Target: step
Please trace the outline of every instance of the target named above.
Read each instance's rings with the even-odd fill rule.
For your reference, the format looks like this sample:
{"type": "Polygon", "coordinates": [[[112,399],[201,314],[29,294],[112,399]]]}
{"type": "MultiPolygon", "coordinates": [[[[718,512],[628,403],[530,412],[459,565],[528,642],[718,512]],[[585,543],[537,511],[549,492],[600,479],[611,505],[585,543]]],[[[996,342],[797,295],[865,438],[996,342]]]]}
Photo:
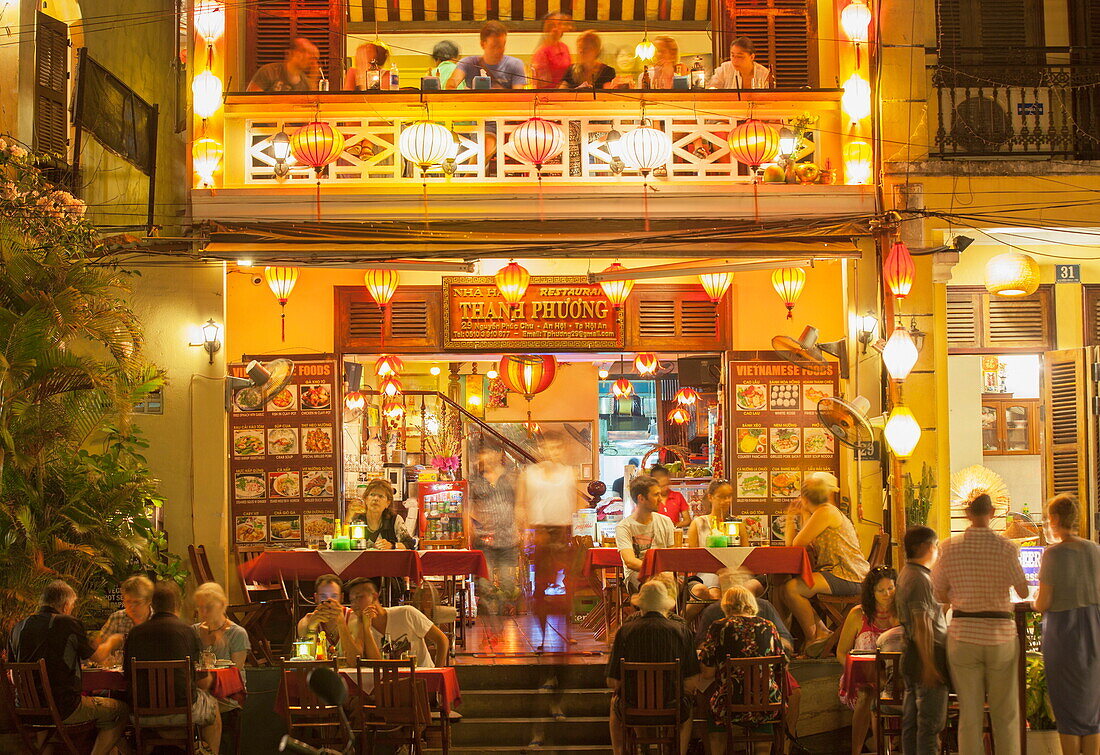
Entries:
{"type": "MultiPolygon", "coordinates": [[[[451,746],[448,751],[452,753],[496,753],[512,755],[520,755],[524,753],[539,753],[543,755],[609,755],[613,752],[608,745],[585,745],[559,746],[549,745],[551,746],[527,747],[461,747],[451,746]]],[[[428,749],[424,751],[433,755],[443,752],[441,749],[428,749]]]]}
{"type": "Polygon", "coordinates": [[[555,747],[562,745],[610,745],[609,719],[605,717],[574,717],[559,721],[549,717],[465,719],[451,728],[451,740],[454,745],[470,747],[490,743],[499,747],[522,748],[534,739],[538,731],[542,731],[543,745],[555,747]]]}
{"type": "Polygon", "coordinates": [[[463,691],[461,710],[464,720],[483,718],[519,718],[546,717],[551,715],[550,707],[554,700],[560,700],[562,712],[568,717],[605,716],[609,713],[611,693],[609,689],[565,689],[556,694],[548,694],[540,691],[522,690],[489,690],[463,691]]]}
{"type": "Polygon", "coordinates": [[[485,659],[484,663],[454,665],[464,696],[467,691],[488,690],[538,689],[550,675],[556,675],[559,688],[589,689],[606,688],[606,681],[604,675],[606,664],[597,660],[593,662],[575,662],[569,665],[557,663],[505,664],[494,663],[494,659],[485,659]]]}

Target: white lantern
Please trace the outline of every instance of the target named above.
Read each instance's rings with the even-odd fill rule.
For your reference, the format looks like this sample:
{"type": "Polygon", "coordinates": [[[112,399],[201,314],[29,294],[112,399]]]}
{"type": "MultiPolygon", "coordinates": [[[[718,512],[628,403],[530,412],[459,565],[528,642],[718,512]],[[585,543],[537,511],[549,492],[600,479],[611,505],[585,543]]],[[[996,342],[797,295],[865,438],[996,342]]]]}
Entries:
{"type": "Polygon", "coordinates": [[[1011,251],[994,257],[988,261],[985,271],[985,288],[993,295],[1009,298],[1028,296],[1036,292],[1039,285],[1039,266],[1035,259],[1028,255],[1017,251],[1011,251]]]}
{"type": "Polygon", "coordinates": [[[195,29],[208,45],[215,41],[224,33],[225,21],[224,6],[215,0],[201,0],[195,5],[194,16],[194,25],[195,29]]]}
{"type": "Polygon", "coordinates": [[[192,83],[193,103],[194,112],[199,117],[205,119],[211,117],[221,108],[223,99],[223,85],[221,79],[209,71],[203,71],[194,78],[192,83]]]}
{"type": "Polygon", "coordinates": [[[912,412],[908,407],[897,405],[892,411],[884,428],[884,435],[891,450],[897,457],[904,458],[910,456],[918,443],[922,432],[920,426],[912,412]]]}
{"type": "Polygon", "coordinates": [[[897,380],[904,380],[911,372],[917,361],[919,353],[910,333],[905,327],[899,325],[887,341],[882,353],[883,361],[891,378],[897,380]]]}
{"type": "Polygon", "coordinates": [[[429,121],[418,121],[408,125],[401,133],[399,140],[399,149],[402,156],[419,167],[422,172],[433,165],[441,164],[451,153],[454,143],[454,136],[451,131],[441,124],[429,121]]]}
{"type": "Polygon", "coordinates": [[[210,187],[214,185],[213,173],[219,168],[224,151],[220,142],[208,137],[195,141],[192,147],[193,169],[200,179],[200,188],[210,187]]]}
{"type": "Polygon", "coordinates": [[[858,122],[870,116],[871,112],[871,96],[870,83],[854,72],[843,84],[844,92],[841,99],[842,107],[852,122],[858,122]]]}
{"type": "Polygon", "coordinates": [[[863,0],[853,0],[841,11],[841,24],[848,38],[852,41],[858,43],[866,43],[869,38],[869,26],[872,20],[872,12],[863,0]]]}
{"type": "Polygon", "coordinates": [[[648,39],[648,35],[645,34],[642,41],[635,47],[635,56],[645,64],[653,60],[655,57],[656,52],[654,44],[648,39]]]}
{"type": "Polygon", "coordinates": [[[672,141],[667,133],[647,126],[640,126],[624,134],[620,140],[619,150],[622,159],[627,166],[640,171],[644,176],[651,171],[668,163],[672,155],[672,141]]]}

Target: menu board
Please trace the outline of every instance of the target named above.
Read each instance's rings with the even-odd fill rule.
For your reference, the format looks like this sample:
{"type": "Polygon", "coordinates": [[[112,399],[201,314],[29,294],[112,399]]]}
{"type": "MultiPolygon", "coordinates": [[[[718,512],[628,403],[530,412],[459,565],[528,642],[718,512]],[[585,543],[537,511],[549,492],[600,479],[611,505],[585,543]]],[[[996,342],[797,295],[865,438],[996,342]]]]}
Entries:
{"type": "Polygon", "coordinates": [[[839,476],[839,452],[837,440],[817,421],[816,406],[821,398],[839,395],[839,382],[836,362],[823,365],[818,371],[810,371],[779,359],[774,352],[735,352],[729,371],[730,436],[728,440],[732,465],[729,475],[734,488],[733,514],[751,516],[750,540],[764,541],[782,539],[782,521],[776,521],[798,494],[805,479],[814,472],[826,471],[839,476]]]}
{"type": "MultiPolygon", "coordinates": [[[[234,546],[262,544],[297,546],[322,543],[324,535],[332,535],[339,489],[338,372],[335,359],[293,359],[294,369],[289,385],[260,405],[245,391],[234,394],[229,413],[229,457],[231,506],[230,541],[234,546]]],[[[246,378],[244,362],[229,365],[231,375],[246,378]]]]}

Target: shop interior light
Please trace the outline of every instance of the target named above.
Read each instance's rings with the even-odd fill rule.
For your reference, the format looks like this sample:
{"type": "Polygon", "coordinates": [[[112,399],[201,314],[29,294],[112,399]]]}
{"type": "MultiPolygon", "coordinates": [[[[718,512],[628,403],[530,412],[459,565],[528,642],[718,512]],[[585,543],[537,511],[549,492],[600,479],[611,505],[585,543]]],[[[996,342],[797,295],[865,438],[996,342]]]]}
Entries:
{"type": "Polygon", "coordinates": [[[482,403],[482,399],[481,395],[474,393],[476,394],[470,394],[467,399],[468,404],[473,407],[480,407],[482,403]]]}
{"type": "Polygon", "coordinates": [[[883,361],[889,375],[893,380],[903,380],[910,374],[918,359],[919,353],[911,335],[904,325],[899,324],[889,338],[882,352],[883,361]]]}
{"type": "Polygon", "coordinates": [[[852,122],[859,122],[869,117],[871,113],[871,92],[869,82],[854,72],[842,85],[844,92],[841,98],[842,108],[852,122]]]}
{"type": "Polygon", "coordinates": [[[647,32],[643,37],[643,40],[636,45],[635,50],[635,57],[644,63],[648,63],[654,59],[656,51],[653,43],[648,38],[647,32]]]}
{"type": "Polygon", "coordinates": [[[379,392],[387,398],[393,398],[403,393],[403,387],[399,379],[393,374],[382,379],[379,386],[379,392]]]}
{"type": "Polygon", "coordinates": [[[780,156],[789,157],[793,154],[796,148],[798,139],[794,131],[785,125],[779,131],[779,145],[778,152],[780,156]]]}
{"type": "Polygon", "coordinates": [[[655,374],[659,367],[659,361],[656,354],[648,352],[636,354],[633,364],[636,370],[640,376],[645,377],[651,376],[655,374]]]}
{"type": "Polygon", "coordinates": [[[193,106],[194,114],[203,119],[211,118],[221,107],[223,102],[223,83],[219,77],[207,70],[195,76],[192,82],[193,106]]]}
{"type": "Polygon", "coordinates": [[[403,362],[399,357],[392,355],[382,355],[376,360],[375,367],[375,376],[382,377],[395,376],[399,374],[403,368],[403,362]]]}
{"type": "Polygon", "coordinates": [[[486,378],[493,380],[498,378],[499,374],[496,369],[489,369],[486,373],[486,378]]]}
{"type": "Polygon", "coordinates": [[[996,256],[989,260],[985,269],[985,286],[988,292],[997,296],[1009,298],[1028,296],[1036,292],[1039,285],[1039,265],[1033,257],[1018,251],[1011,251],[996,256]]]}
{"type": "Polygon", "coordinates": [[[601,380],[609,378],[610,372],[606,367],[600,367],[598,370],[598,376],[601,380]]]}
{"type": "Polygon", "coordinates": [[[429,369],[429,373],[433,376],[438,376],[442,373],[440,367],[434,365],[429,369]]]}
{"type": "Polygon", "coordinates": [[[676,424],[681,425],[685,424],[691,420],[691,414],[683,405],[677,405],[667,415],[668,420],[676,424]]]}
{"type": "Polygon", "coordinates": [[[906,458],[911,455],[919,441],[922,433],[920,426],[911,410],[907,407],[902,405],[896,405],[890,414],[883,431],[886,440],[892,452],[900,458],[906,458]]]}
{"type": "Polygon", "coordinates": [[[355,411],[362,410],[365,406],[366,400],[363,394],[358,391],[352,391],[345,396],[344,403],[345,407],[350,411],[355,411]]]}
{"type": "MultiPolygon", "coordinates": [[[[605,295],[614,308],[618,309],[626,302],[629,297],[634,285],[633,280],[611,280],[607,281],[601,281],[600,285],[605,295]]],[[[607,273],[615,273],[625,269],[623,265],[617,262],[614,262],[602,272],[607,273]]]]}
{"type": "Polygon", "coordinates": [[[236,260],[237,267],[242,268],[251,268],[253,265],[253,260],[249,258],[240,258],[236,260]]]}
{"type": "Polygon", "coordinates": [[[405,409],[403,404],[399,401],[390,401],[383,403],[382,414],[388,419],[394,422],[399,422],[405,416],[405,409]]]}
{"type": "Polygon", "coordinates": [[[635,392],[634,387],[628,379],[624,378],[619,378],[614,383],[611,390],[613,395],[617,398],[625,398],[633,396],[635,392]]]}

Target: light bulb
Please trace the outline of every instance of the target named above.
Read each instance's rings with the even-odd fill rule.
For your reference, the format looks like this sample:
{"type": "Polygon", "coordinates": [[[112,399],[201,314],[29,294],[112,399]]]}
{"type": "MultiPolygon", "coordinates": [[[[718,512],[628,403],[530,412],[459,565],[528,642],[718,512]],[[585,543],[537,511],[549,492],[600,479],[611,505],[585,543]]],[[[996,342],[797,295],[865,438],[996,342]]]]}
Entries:
{"type": "Polygon", "coordinates": [[[429,371],[432,376],[437,376],[441,374],[441,369],[437,366],[432,366],[429,371]]]}
{"type": "Polygon", "coordinates": [[[598,371],[598,375],[600,379],[607,379],[609,376],[609,370],[601,367],[598,371]]]}
{"type": "Polygon", "coordinates": [[[491,369],[486,372],[486,377],[491,380],[496,379],[500,374],[495,369],[491,369]]]}

